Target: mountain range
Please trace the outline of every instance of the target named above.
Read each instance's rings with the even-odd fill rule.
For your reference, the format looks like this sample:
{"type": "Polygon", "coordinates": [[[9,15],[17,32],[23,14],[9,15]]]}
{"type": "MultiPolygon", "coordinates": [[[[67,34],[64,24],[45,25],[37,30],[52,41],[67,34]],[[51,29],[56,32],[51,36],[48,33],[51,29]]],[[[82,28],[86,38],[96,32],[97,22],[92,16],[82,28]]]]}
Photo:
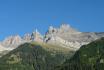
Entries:
{"type": "Polygon", "coordinates": [[[57,45],[61,45],[59,46],[64,47],[74,50],[78,50],[82,45],[90,43],[90,42],[100,38],[103,37],[104,37],[104,32],[98,32],[100,33],[94,32],[81,32],[71,27],[71,26],[67,24],[63,24],[58,28],[54,28],[56,27],[50,26],[49,28],[45,34],[46,35],[42,35],[38,32],[37,28],[34,32],[30,33],[32,34],[28,33],[24,34],[24,36],[22,37],[18,35],[12,36],[10,36],[6,38],[2,41],[0,43],[0,51],[8,50],[12,50],[17,47],[21,44],[26,43],[24,42],[29,42],[34,41],[43,42],[48,44],[57,45]],[[69,46],[71,47],[66,47],[69,46]]]}
{"type": "MultiPolygon", "coordinates": [[[[78,66],[72,64],[72,67],[69,65],[68,64],[72,63],[70,62],[75,63],[73,62],[74,60],[76,64],[77,59],[79,65],[84,62],[86,63],[90,60],[91,61],[92,65],[96,65],[97,59],[96,46],[98,45],[98,49],[100,45],[101,46],[102,46],[101,50],[103,47],[103,42],[104,32],[81,32],[79,31],[67,24],[62,24],[60,27],[56,28],[52,26],[51,25],[45,34],[46,35],[42,35],[37,29],[31,33],[27,33],[22,37],[18,35],[12,36],[10,36],[6,38],[2,41],[0,43],[0,70],[36,70],[56,70],[54,69],[61,70],[69,70],[65,68],[70,66],[71,68],[70,70],[75,70],[79,69],[79,70],[81,69],[77,68],[82,66],[78,66]],[[79,53],[80,50],[83,53],[79,53]],[[72,69],[76,67],[77,69],[72,69]],[[99,43],[99,39],[101,40],[99,43]],[[97,41],[98,43],[97,45],[96,43],[97,41]],[[88,48],[86,47],[87,45],[88,47],[88,48]],[[88,54],[89,57],[87,57],[88,54]],[[86,61],[86,62],[84,61],[85,59],[86,61]],[[80,57],[78,56],[81,55],[80,57]],[[89,58],[92,57],[91,59],[89,58]],[[95,57],[96,57],[96,59],[94,58],[95,57]],[[91,55],[90,54],[91,51],[91,55]],[[91,56],[93,55],[95,56],[91,56]],[[89,60],[87,60],[88,58],[89,60]],[[86,56],[86,59],[85,57],[86,56]]],[[[87,68],[86,66],[88,65],[85,65],[86,69],[87,68]]],[[[101,54],[103,54],[102,51],[101,54]]],[[[103,60],[100,61],[103,62],[103,60]]],[[[88,63],[89,65],[90,63],[90,62],[88,63]]],[[[88,66],[92,67],[90,65],[88,66]]],[[[94,69],[89,69],[92,70],[94,69]]],[[[83,65],[82,67],[83,68],[83,65]]],[[[82,69],[83,70],[85,69],[82,69]]]]}

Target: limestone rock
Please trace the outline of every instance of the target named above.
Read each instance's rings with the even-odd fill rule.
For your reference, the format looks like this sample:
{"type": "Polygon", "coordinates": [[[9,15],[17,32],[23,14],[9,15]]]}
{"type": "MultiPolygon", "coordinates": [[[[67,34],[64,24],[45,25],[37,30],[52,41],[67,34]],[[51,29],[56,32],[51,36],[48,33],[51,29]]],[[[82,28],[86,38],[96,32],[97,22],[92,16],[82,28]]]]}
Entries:
{"type": "Polygon", "coordinates": [[[31,34],[27,33],[26,33],[23,38],[23,40],[28,41],[32,40],[31,39],[31,34]]]}
{"type": "Polygon", "coordinates": [[[36,30],[36,31],[31,34],[31,39],[32,41],[43,42],[43,36],[39,33],[37,29],[36,30]]]}
{"type": "Polygon", "coordinates": [[[104,33],[100,33],[90,32],[82,32],[78,31],[70,26],[71,25],[66,24],[62,24],[59,28],[55,28],[51,26],[45,36],[44,40],[46,43],[61,45],[63,47],[64,46],[65,48],[65,46],[69,48],[74,48],[76,50],[80,48],[81,46],[89,43],[99,38],[104,37],[104,33]]]}
{"type": "Polygon", "coordinates": [[[6,38],[5,39],[2,43],[3,46],[8,47],[14,45],[12,46],[16,47],[16,45],[20,44],[22,41],[21,37],[18,35],[14,35],[16,36],[10,36],[6,38]]]}

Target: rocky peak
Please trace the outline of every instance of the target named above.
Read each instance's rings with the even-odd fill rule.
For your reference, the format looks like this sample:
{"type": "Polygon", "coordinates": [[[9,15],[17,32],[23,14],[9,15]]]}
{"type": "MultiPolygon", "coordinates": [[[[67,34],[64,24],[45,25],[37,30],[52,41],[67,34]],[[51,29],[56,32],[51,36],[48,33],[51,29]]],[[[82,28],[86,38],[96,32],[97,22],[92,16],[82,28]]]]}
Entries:
{"type": "Polygon", "coordinates": [[[55,28],[52,26],[50,26],[47,33],[48,33],[52,34],[57,32],[57,28],[55,28]]]}
{"type": "Polygon", "coordinates": [[[42,42],[43,40],[43,36],[39,33],[37,29],[33,32],[32,31],[31,38],[32,41],[37,41],[42,42]]]}
{"type": "Polygon", "coordinates": [[[27,33],[21,38],[19,35],[10,36],[6,38],[1,42],[0,41],[0,45],[2,45],[2,46],[7,48],[14,49],[17,47],[19,47],[17,46],[26,42],[36,41],[41,42],[43,42],[43,36],[39,33],[37,29],[33,32],[31,33],[33,34],[27,33]]]}
{"type": "Polygon", "coordinates": [[[60,27],[60,29],[69,29],[71,26],[68,24],[62,24],[60,27]]]}
{"type": "Polygon", "coordinates": [[[23,40],[28,41],[32,40],[31,39],[31,34],[28,33],[24,35],[23,40]]]}
{"type": "Polygon", "coordinates": [[[30,34],[30,33],[25,34],[23,38],[22,39],[19,35],[11,36],[7,37],[4,41],[0,42],[0,46],[1,45],[5,47],[14,47],[14,48],[23,43],[28,42],[34,41],[41,42],[50,43],[56,45],[56,44],[58,45],[67,46],[71,46],[73,49],[73,47],[76,48],[78,47],[79,49],[81,45],[86,44],[97,39],[101,37],[104,37],[104,33],[99,33],[85,32],[80,32],[70,26],[71,25],[66,24],[62,24],[59,28],[56,28],[52,26],[49,27],[48,31],[45,35],[45,37],[44,37],[39,33],[37,29],[30,34]]]}
{"type": "Polygon", "coordinates": [[[68,24],[62,24],[59,29],[59,32],[65,32],[74,33],[79,32],[77,30],[73,28],[68,24]]]}
{"type": "Polygon", "coordinates": [[[10,36],[6,38],[5,39],[2,43],[3,46],[8,46],[20,43],[22,40],[20,36],[18,35],[14,35],[16,36],[10,36]]]}
{"type": "Polygon", "coordinates": [[[45,36],[45,37],[49,37],[48,38],[53,36],[57,36],[65,39],[66,38],[67,38],[72,35],[75,34],[80,33],[80,32],[73,28],[68,24],[62,24],[59,28],[55,28],[52,26],[50,26],[48,31],[45,36]]]}
{"type": "Polygon", "coordinates": [[[37,34],[39,34],[38,30],[37,29],[33,31],[31,35],[31,40],[33,40],[34,41],[37,34]]]}
{"type": "Polygon", "coordinates": [[[71,34],[75,33],[79,33],[80,32],[70,26],[69,24],[62,24],[59,28],[55,28],[52,26],[50,26],[47,33],[45,34],[61,34],[64,33],[62,34],[67,33],[71,34]]]}
{"type": "Polygon", "coordinates": [[[70,26],[71,25],[66,24],[62,24],[59,28],[55,28],[51,26],[45,36],[44,41],[47,43],[53,44],[57,45],[55,44],[59,45],[63,45],[61,46],[65,45],[66,47],[69,46],[73,48],[77,48],[75,49],[81,48],[79,47],[85,44],[89,44],[88,43],[93,41],[101,37],[104,37],[104,36],[103,32],[102,34],[96,33],[98,34],[91,32],[80,32],[70,26]]]}

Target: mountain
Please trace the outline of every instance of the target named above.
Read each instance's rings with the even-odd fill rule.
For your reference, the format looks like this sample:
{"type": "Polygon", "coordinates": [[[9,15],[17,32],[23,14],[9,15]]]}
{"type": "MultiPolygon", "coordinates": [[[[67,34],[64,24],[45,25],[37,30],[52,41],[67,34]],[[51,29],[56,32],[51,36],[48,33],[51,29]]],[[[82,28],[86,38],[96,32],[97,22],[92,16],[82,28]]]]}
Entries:
{"type": "Polygon", "coordinates": [[[34,41],[39,42],[43,42],[43,38],[41,34],[40,34],[37,30],[35,31],[30,34],[28,33],[26,34],[22,37],[18,35],[10,36],[6,38],[2,41],[0,43],[0,50],[3,51],[7,51],[5,50],[10,51],[16,48],[20,45],[24,43],[34,41]],[[1,46],[2,46],[2,47],[1,48],[1,46]]]}
{"type": "Polygon", "coordinates": [[[41,35],[40,31],[39,33],[37,29],[31,33],[27,33],[23,35],[25,36],[22,37],[18,35],[6,37],[3,41],[0,42],[0,45],[5,48],[6,48],[6,50],[1,48],[2,51],[10,51],[16,48],[20,45],[24,43],[28,42],[28,43],[33,41],[37,42],[41,42],[52,45],[55,45],[69,49],[73,51],[77,51],[81,46],[89,43],[93,41],[102,37],[104,37],[104,33],[102,32],[98,33],[94,32],[81,32],[79,31],[67,24],[63,24],[58,28],[56,28],[52,26],[50,26],[48,30],[45,34],[46,35],[41,35]]]}
{"type": "Polygon", "coordinates": [[[104,37],[104,33],[89,32],[81,32],[71,27],[70,25],[66,24],[62,24],[59,28],[55,28],[51,26],[50,25],[49,29],[45,35],[44,41],[50,44],[55,44],[63,46],[61,47],[65,47],[70,48],[68,49],[78,50],[81,46],[89,43],[93,41],[102,37],[104,37]],[[70,47],[67,47],[68,46],[70,45],[70,47]]]}
{"type": "Polygon", "coordinates": [[[67,60],[66,61],[61,67],[58,67],[60,68],[56,70],[104,70],[104,37],[102,38],[92,42],[91,43],[87,45],[83,45],[75,54],[71,59],[67,60]]]}
{"type": "Polygon", "coordinates": [[[102,32],[96,33],[98,32],[81,32],[71,27],[71,26],[67,24],[63,24],[58,28],[56,28],[52,26],[50,26],[48,30],[44,36],[39,33],[37,29],[31,33],[27,33],[22,37],[18,35],[12,36],[6,38],[2,41],[0,43],[0,70],[37,70],[53,70],[57,69],[58,66],[60,68],[58,69],[64,70],[62,69],[68,70],[68,68],[72,68],[69,70],[82,70],[80,69],[84,70],[87,68],[90,70],[94,69],[98,70],[101,66],[103,66],[103,45],[104,41],[103,43],[104,38],[102,38],[101,37],[104,37],[104,33],[102,32]],[[59,66],[62,65],[61,67],[59,66]],[[100,40],[97,40],[98,39],[100,40]],[[95,42],[92,42],[93,41],[95,42]],[[93,43],[90,43],[91,42],[93,43]],[[85,46],[82,46],[83,45],[85,46]]]}
{"type": "Polygon", "coordinates": [[[43,38],[41,34],[37,31],[37,28],[36,31],[35,31],[30,34],[28,33],[23,36],[23,38],[18,35],[12,36],[10,36],[4,39],[1,43],[2,46],[6,47],[10,47],[14,48],[23,43],[28,42],[35,41],[39,41],[39,42],[43,40],[42,38],[43,38]]]}
{"type": "Polygon", "coordinates": [[[58,65],[63,63],[66,59],[71,57],[73,55],[73,51],[71,51],[68,49],[61,47],[63,48],[59,48],[59,46],[54,46],[45,44],[45,43],[32,42],[30,43],[26,43],[21,45],[17,48],[13,50],[7,54],[0,58],[0,70],[54,70],[54,67],[58,65]]]}
{"type": "Polygon", "coordinates": [[[16,46],[17,45],[21,43],[22,42],[22,38],[18,35],[14,35],[16,36],[10,36],[4,39],[2,43],[0,44],[3,46],[7,47],[11,47],[15,48],[16,46]]]}

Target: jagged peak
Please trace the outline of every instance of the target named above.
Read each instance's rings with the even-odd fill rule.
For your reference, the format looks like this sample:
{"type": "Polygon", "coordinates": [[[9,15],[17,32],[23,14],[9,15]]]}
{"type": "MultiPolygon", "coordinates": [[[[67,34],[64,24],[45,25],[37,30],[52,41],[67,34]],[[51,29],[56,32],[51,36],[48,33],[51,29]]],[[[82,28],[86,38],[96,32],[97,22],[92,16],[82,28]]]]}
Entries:
{"type": "Polygon", "coordinates": [[[69,28],[72,27],[68,24],[62,23],[60,27],[61,28],[69,28]]]}
{"type": "Polygon", "coordinates": [[[40,33],[37,28],[33,30],[35,31],[32,32],[32,34],[40,34],[40,33]]]}
{"type": "Polygon", "coordinates": [[[27,41],[31,40],[31,34],[30,33],[26,33],[25,35],[24,33],[23,39],[27,41]]]}
{"type": "Polygon", "coordinates": [[[43,40],[43,36],[41,34],[38,30],[39,29],[35,29],[32,33],[31,36],[31,40],[34,41],[39,41],[39,42],[43,40]]]}
{"type": "Polygon", "coordinates": [[[15,45],[21,43],[22,39],[19,35],[15,35],[13,36],[14,35],[10,36],[4,39],[1,44],[4,46],[6,46],[6,47],[11,45],[15,45]]]}
{"type": "Polygon", "coordinates": [[[52,30],[55,28],[53,26],[49,26],[49,29],[52,30]]]}
{"type": "MultiPolygon", "coordinates": [[[[63,24],[60,25],[59,28],[56,28],[52,26],[50,26],[47,33],[45,34],[50,33],[50,34],[57,33],[61,33],[65,32],[72,33],[79,33],[79,31],[72,27],[68,24],[63,23],[63,24]]],[[[80,33],[81,33],[81,32],[80,31],[80,33]]]]}
{"type": "Polygon", "coordinates": [[[66,30],[70,32],[80,32],[74,28],[69,24],[64,23],[62,24],[61,25],[59,29],[64,30],[66,30]]]}
{"type": "Polygon", "coordinates": [[[32,34],[30,33],[28,33],[28,32],[24,34],[24,36],[28,36],[32,34]]]}
{"type": "Polygon", "coordinates": [[[7,37],[6,36],[5,41],[7,39],[11,39],[20,38],[21,40],[21,36],[17,35],[12,35],[7,37]]]}

